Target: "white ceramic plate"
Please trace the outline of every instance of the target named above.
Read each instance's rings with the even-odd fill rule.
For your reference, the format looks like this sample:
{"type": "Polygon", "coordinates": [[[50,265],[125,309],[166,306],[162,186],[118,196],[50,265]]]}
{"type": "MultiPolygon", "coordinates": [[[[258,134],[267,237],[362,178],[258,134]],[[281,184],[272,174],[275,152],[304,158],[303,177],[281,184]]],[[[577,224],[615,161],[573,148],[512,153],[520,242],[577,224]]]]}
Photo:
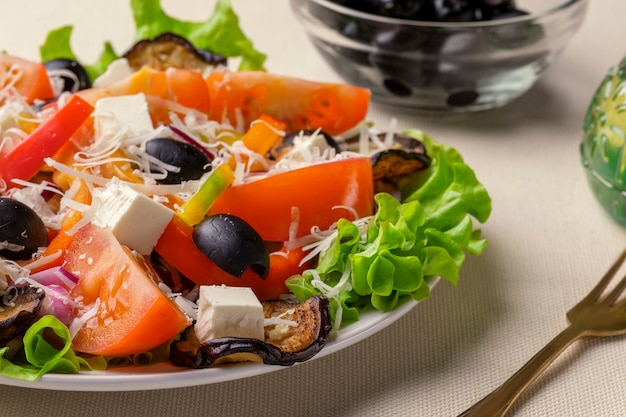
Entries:
{"type": "MultiPolygon", "coordinates": [[[[76,374],[46,374],[39,381],[32,382],[4,377],[0,376],[0,384],[21,387],[67,391],[134,391],[178,388],[222,382],[255,376],[275,371],[288,369],[288,367],[250,363],[196,370],[178,367],[165,363],[144,367],[134,366],[97,371],[83,372],[76,374]]],[[[325,346],[313,359],[322,357],[342,350],[382,330],[409,312],[418,303],[409,299],[390,312],[383,313],[372,310],[363,312],[358,321],[339,331],[336,338],[325,346]]],[[[429,284],[431,288],[438,282],[437,278],[429,284]]]]}

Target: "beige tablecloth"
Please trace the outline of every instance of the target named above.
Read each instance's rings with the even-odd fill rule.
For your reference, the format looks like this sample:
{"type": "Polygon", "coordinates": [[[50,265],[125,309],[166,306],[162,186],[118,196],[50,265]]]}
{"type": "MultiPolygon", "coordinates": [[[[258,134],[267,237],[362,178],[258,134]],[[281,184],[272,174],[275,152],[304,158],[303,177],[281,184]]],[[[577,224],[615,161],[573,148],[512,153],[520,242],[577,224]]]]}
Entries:
{"type": "MultiPolygon", "coordinates": [[[[431,297],[390,326],[356,345],[309,363],[242,380],[167,390],[120,392],[65,392],[1,386],[0,414],[8,416],[136,416],[455,416],[497,386],[566,326],[565,313],[592,286],[625,245],[625,232],[604,214],[589,190],[579,159],[582,120],[589,100],[607,69],[626,53],[626,3],[622,0],[592,1],[583,27],[537,85],[525,96],[503,109],[451,120],[436,120],[417,117],[409,111],[390,111],[373,104],[370,116],[381,124],[396,116],[399,128],[420,127],[437,139],[457,147],[493,196],[493,215],[483,228],[490,245],[483,256],[466,260],[458,288],[442,282],[434,290],[431,297]]],[[[623,338],[583,340],[570,347],[520,399],[513,409],[515,416],[626,416],[626,342],[623,338]]],[[[48,30],[70,23],[75,26],[72,42],[79,56],[88,63],[99,54],[101,41],[109,38],[120,52],[128,46],[134,34],[128,0],[86,1],[0,0],[0,49],[34,59],[38,57],[38,48],[48,30]]],[[[339,80],[315,52],[291,13],[288,0],[231,0],[245,30],[255,41],[255,45],[270,56],[266,64],[271,72],[329,81],[339,80]]],[[[178,17],[195,21],[209,15],[215,2],[195,0],[163,0],[165,8],[178,17]]]]}

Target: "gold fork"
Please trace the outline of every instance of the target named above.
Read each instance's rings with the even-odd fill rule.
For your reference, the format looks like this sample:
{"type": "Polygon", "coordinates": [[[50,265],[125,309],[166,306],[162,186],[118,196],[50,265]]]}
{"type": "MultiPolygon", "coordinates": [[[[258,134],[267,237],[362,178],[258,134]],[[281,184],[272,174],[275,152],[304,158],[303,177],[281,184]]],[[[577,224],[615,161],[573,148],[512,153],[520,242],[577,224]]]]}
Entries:
{"type": "Polygon", "coordinates": [[[619,299],[626,287],[626,276],[606,295],[602,297],[610,282],[626,259],[626,249],[589,294],[571,309],[566,315],[570,325],[553,339],[521,368],[499,387],[457,417],[487,417],[504,416],[514,402],[527,387],[571,344],[580,338],[588,336],[612,336],[626,334],[626,299],[619,299]]]}

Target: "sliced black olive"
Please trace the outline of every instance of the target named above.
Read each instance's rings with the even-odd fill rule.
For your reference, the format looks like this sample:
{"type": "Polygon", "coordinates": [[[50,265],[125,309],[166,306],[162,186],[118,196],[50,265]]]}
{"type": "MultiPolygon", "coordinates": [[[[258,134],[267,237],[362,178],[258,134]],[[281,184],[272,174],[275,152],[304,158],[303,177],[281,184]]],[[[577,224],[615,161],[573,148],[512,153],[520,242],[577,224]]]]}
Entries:
{"type": "Polygon", "coordinates": [[[201,344],[196,337],[192,326],[183,333],[181,340],[173,343],[170,352],[170,359],[174,365],[195,368],[207,368],[236,353],[252,353],[260,356],[264,363],[272,365],[290,366],[296,363],[305,361],[316,355],[327,344],[332,329],[328,298],[315,296],[308,299],[301,303],[293,303],[285,301],[263,301],[264,313],[266,318],[276,317],[297,322],[297,326],[290,329],[285,337],[279,340],[271,336],[275,324],[265,328],[266,340],[262,341],[257,339],[228,337],[213,339],[201,344]]]}
{"type": "MultiPolygon", "coordinates": [[[[147,154],[169,165],[180,168],[180,172],[167,171],[167,176],[158,182],[165,184],[178,184],[184,181],[195,180],[200,178],[205,173],[211,170],[211,162],[207,155],[198,148],[185,142],[168,138],[156,138],[147,141],[145,145],[147,154]]],[[[153,172],[158,171],[154,168],[153,172]]]]}
{"type": "Polygon", "coordinates": [[[324,131],[313,129],[306,129],[300,131],[290,132],[285,135],[281,143],[270,150],[268,157],[271,160],[276,160],[293,148],[295,138],[299,136],[307,137],[317,133],[323,136],[328,146],[334,148],[337,153],[341,152],[338,142],[330,135],[324,131]]]}
{"type": "Polygon", "coordinates": [[[60,58],[47,61],[44,65],[53,84],[59,83],[61,92],[68,92],[73,93],[80,90],[86,89],[91,87],[91,81],[87,72],[83,66],[75,60],[64,58],[60,58]]]}
{"type": "Polygon", "coordinates": [[[8,198],[0,198],[0,256],[13,260],[26,260],[31,258],[32,254],[36,252],[39,247],[43,247],[47,245],[47,229],[44,223],[34,210],[22,203],[16,200],[8,198]]]}
{"type": "Polygon", "coordinates": [[[226,272],[237,277],[241,277],[244,271],[249,267],[257,274],[263,278],[267,276],[269,265],[269,253],[260,235],[247,223],[238,217],[227,214],[218,214],[207,217],[194,227],[192,237],[195,244],[205,256],[226,272]]]}
{"type": "Polygon", "coordinates": [[[208,51],[196,49],[187,39],[172,33],[164,33],[152,39],[145,39],[138,42],[129,49],[123,56],[128,62],[132,69],[136,71],[145,65],[158,70],[164,70],[171,67],[202,70],[210,66],[215,66],[219,64],[226,64],[227,59],[219,54],[212,53],[208,51]]]}
{"type": "Polygon", "coordinates": [[[37,317],[45,294],[41,289],[29,286],[22,287],[10,287],[4,294],[0,296],[0,346],[5,346],[5,344],[15,337],[25,333],[27,328],[32,324],[37,317]]]}

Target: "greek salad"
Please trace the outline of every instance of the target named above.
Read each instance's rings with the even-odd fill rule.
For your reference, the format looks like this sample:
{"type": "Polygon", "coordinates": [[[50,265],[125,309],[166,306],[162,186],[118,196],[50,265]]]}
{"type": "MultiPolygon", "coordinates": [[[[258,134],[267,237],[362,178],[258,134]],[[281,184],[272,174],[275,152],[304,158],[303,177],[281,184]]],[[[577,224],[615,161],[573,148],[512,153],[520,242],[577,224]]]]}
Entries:
{"type": "Polygon", "coordinates": [[[205,22],[185,22],[165,14],[157,0],[131,0],[137,35],[136,43],[119,55],[108,42],[96,64],[81,62],[70,48],[71,25],[53,30],[42,45],[40,63],[9,53],[0,53],[0,375],[35,381],[47,373],[71,373],[169,361],[180,367],[204,368],[234,361],[261,361],[268,364],[289,365],[312,358],[333,336],[333,332],[358,320],[363,309],[390,311],[405,299],[423,300],[429,296],[429,283],[438,276],[456,285],[466,254],[481,255],[487,244],[475,224],[487,221],[492,207],[489,194],[456,150],[434,140],[421,130],[395,131],[392,120],[384,130],[367,122],[370,91],[356,86],[312,81],[272,74],[264,69],[265,57],[244,34],[228,0],[218,0],[213,15],[205,22]],[[233,58],[240,61],[237,69],[228,68],[233,58]]]}

